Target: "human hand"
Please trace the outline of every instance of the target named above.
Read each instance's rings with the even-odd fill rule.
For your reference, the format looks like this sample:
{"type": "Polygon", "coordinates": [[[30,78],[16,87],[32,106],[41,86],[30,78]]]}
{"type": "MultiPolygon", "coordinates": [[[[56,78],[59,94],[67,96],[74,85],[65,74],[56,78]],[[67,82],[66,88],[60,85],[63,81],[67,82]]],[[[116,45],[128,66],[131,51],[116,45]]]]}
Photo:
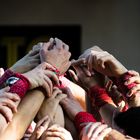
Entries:
{"type": "Polygon", "coordinates": [[[71,89],[66,88],[64,89],[63,90],[63,94],[64,92],[67,96],[67,98],[64,98],[64,99],[60,101],[60,103],[65,111],[66,111],[67,114],[71,120],[75,120],[74,119],[77,113],[84,111],[84,110],[81,106],[79,102],[75,99],[70,90],[71,89]]]}
{"type": "Polygon", "coordinates": [[[68,131],[64,128],[56,124],[53,125],[46,130],[43,134],[40,140],[73,140],[73,139],[69,131],[68,131]]]}
{"type": "Polygon", "coordinates": [[[115,57],[107,52],[102,50],[98,47],[93,47],[89,49],[88,49],[85,53],[78,58],[82,59],[80,58],[86,58],[87,63],[89,71],[92,72],[93,70],[94,69],[99,72],[103,74],[104,75],[118,77],[126,72],[127,70],[115,57]]]}
{"type": "Polygon", "coordinates": [[[70,65],[70,61],[69,61],[71,54],[69,51],[69,46],[64,43],[60,40],[56,38],[54,39],[51,38],[49,42],[45,43],[44,42],[40,51],[40,54],[41,62],[47,62],[59,70],[60,74],[60,75],[65,73],[69,67],[70,65]]]}
{"type": "Polygon", "coordinates": [[[43,103],[37,115],[37,119],[41,119],[43,117],[47,114],[50,118],[53,123],[54,119],[56,112],[58,108],[57,108],[59,104],[59,103],[62,99],[66,98],[67,95],[63,94],[62,95],[62,91],[55,87],[53,90],[52,96],[50,98],[46,98],[43,103]]]}
{"type": "Polygon", "coordinates": [[[59,78],[59,79],[64,87],[68,87],[70,90],[72,94],[80,104],[83,108],[84,110],[88,109],[86,107],[86,92],[82,87],[75,83],[66,78],[67,77],[62,76],[60,77],[59,78]]]}
{"type": "Polygon", "coordinates": [[[6,87],[0,90],[0,113],[4,116],[8,123],[9,122],[12,120],[13,114],[14,113],[18,112],[17,111],[17,102],[20,102],[20,99],[18,95],[13,93],[11,93],[9,92],[10,88],[11,87],[6,87]]]}
{"type": "Polygon", "coordinates": [[[39,50],[41,49],[35,49],[33,50],[32,50],[22,58],[15,63],[10,69],[15,72],[22,73],[24,73],[31,70],[37,66],[38,64],[39,66],[40,61],[39,50]]]}
{"type": "Polygon", "coordinates": [[[32,134],[29,140],[35,140],[40,139],[40,138],[44,132],[48,129],[50,123],[50,119],[47,115],[43,117],[36,125],[35,129],[32,134]]]}
{"type": "Polygon", "coordinates": [[[90,88],[95,85],[99,85],[102,86],[104,85],[104,81],[105,79],[103,75],[99,73],[94,71],[94,75],[92,71],[92,74],[91,76],[88,76],[86,73],[86,71],[88,71],[87,67],[84,65],[83,65],[84,63],[82,58],[82,60],[78,60],[72,63],[72,65],[74,68],[76,72],[77,73],[73,72],[75,71],[69,70],[69,72],[71,76],[77,84],[78,84],[84,88],[84,89],[89,90],[89,88],[90,88]]]}
{"type": "Polygon", "coordinates": [[[111,132],[112,129],[105,124],[101,124],[100,122],[91,122],[87,124],[82,130],[80,136],[81,136],[81,140],[103,140],[106,135],[107,137],[107,134],[111,132]]]}
{"type": "Polygon", "coordinates": [[[42,63],[32,70],[28,72],[23,74],[29,81],[30,83],[30,89],[33,89],[41,86],[42,87],[46,90],[47,94],[47,96],[51,96],[53,88],[53,82],[55,85],[59,85],[59,81],[58,78],[55,73],[49,70],[49,69],[54,70],[56,69],[54,68],[49,64],[45,62],[42,63]]]}
{"type": "Polygon", "coordinates": [[[130,73],[131,77],[128,77],[130,78],[126,80],[124,84],[127,86],[133,83],[137,84],[135,85],[137,86],[132,87],[127,94],[128,97],[130,97],[134,94],[140,91],[140,77],[139,73],[133,70],[129,70],[128,73],[129,75],[130,73]]]}

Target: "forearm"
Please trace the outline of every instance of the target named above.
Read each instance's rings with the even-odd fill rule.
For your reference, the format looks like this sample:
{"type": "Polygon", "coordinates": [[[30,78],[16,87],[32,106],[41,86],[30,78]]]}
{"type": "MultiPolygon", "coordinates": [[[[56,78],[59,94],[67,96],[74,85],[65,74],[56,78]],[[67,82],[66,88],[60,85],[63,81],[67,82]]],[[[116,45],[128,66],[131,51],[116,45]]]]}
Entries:
{"type": "Polygon", "coordinates": [[[17,140],[21,139],[23,136],[27,128],[31,122],[34,118],[38,111],[44,99],[44,95],[43,94],[40,90],[36,89],[35,90],[29,91],[25,96],[19,105],[18,110],[18,112],[13,116],[13,120],[12,121],[8,126],[4,132],[0,137],[1,140],[9,140],[9,135],[10,137],[10,139],[17,140]]]}
{"type": "Polygon", "coordinates": [[[106,104],[105,105],[101,107],[99,111],[105,123],[109,125],[110,127],[114,128],[115,127],[114,124],[114,115],[120,111],[116,108],[116,107],[111,104],[108,103],[106,104]]]}

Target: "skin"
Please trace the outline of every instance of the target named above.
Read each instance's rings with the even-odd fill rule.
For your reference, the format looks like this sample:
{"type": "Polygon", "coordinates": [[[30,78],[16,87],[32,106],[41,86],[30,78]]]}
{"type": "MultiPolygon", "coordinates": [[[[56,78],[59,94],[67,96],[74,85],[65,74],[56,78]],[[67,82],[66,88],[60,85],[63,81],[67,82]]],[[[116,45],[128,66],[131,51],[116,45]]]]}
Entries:
{"type": "Polygon", "coordinates": [[[0,133],[2,133],[8,125],[8,123],[12,121],[13,114],[17,112],[17,106],[20,101],[20,99],[18,95],[8,92],[10,88],[11,87],[7,87],[0,90],[0,120],[1,124],[0,125],[0,133]]]}
{"type": "Polygon", "coordinates": [[[40,50],[40,56],[41,62],[47,62],[57,69],[58,71],[59,69],[59,74],[61,75],[65,73],[68,69],[71,63],[69,60],[71,55],[71,53],[69,51],[69,46],[67,45],[59,39],[57,38],[53,39],[51,38],[49,42],[45,43],[43,43],[42,48],[40,50]]]}
{"type": "MultiPolygon", "coordinates": [[[[35,88],[42,86],[47,91],[45,92],[44,92],[46,96],[49,96],[52,86],[51,87],[52,83],[52,80],[51,82],[50,78],[55,82],[53,83],[58,83],[58,79],[56,75],[51,71],[50,71],[46,69],[52,67],[48,64],[44,62],[44,63],[41,64],[35,68],[31,71],[27,72],[28,73],[23,74],[29,81],[30,85],[30,89],[35,88]],[[39,76],[36,76],[37,75],[39,76]]],[[[7,107],[7,109],[4,105],[1,110],[1,112],[7,112],[9,115],[8,120],[9,118],[8,122],[6,119],[7,119],[5,115],[1,114],[0,117],[0,126],[2,127],[1,131],[2,133],[9,124],[9,121],[14,121],[12,120],[13,114],[17,111],[15,111],[11,110],[10,106],[7,107]]],[[[14,104],[14,110],[16,110],[16,109],[18,106],[20,102],[20,100],[18,101],[14,104]]]]}
{"type": "Polygon", "coordinates": [[[57,124],[61,124],[64,128],[64,117],[63,113],[60,109],[60,105],[58,108],[59,103],[62,99],[66,98],[66,95],[61,93],[63,92],[57,88],[54,88],[53,91],[52,96],[49,98],[45,98],[45,99],[37,115],[36,119],[39,120],[44,117],[44,116],[49,115],[50,119],[51,119],[52,123],[55,123],[56,119],[55,118],[59,115],[55,112],[58,112],[57,108],[58,110],[59,108],[59,114],[62,118],[59,119],[59,123],[57,124]]]}
{"type": "Polygon", "coordinates": [[[22,58],[15,63],[12,67],[10,67],[11,70],[15,72],[24,73],[29,71],[36,67],[38,65],[39,65],[40,62],[39,49],[34,49],[36,50],[32,50],[28,53],[22,58]]]}
{"type": "Polygon", "coordinates": [[[10,137],[10,139],[20,140],[23,136],[27,128],[36,115],[45,97],[43,93],[38,89],[30,91],[25,95],[25,96],[21,102],[18,107],[18,113],[14,114],[12,122],[11,121],[5,130],[0,136],[0,139],[3,140],[9,140],[9,135],[10,137]],[[25,121],[22,120],[27,120],[25,121]],[[30,108],[31,106],[32,108],[30,108]],[[32,111],[30,110],[32,109],[32,111]]]}
{"type": "Polygon", "coordinates": [[[50,118],[47,116],[44,117],[38,122],[34,131],[32,134],[32,135],[29,140],[38,140],[36,139],[45,140],[72,140],[72,136],[71,135],[67,130],[60,126],[61,125],[55,124],[50,126],[50,118]]]}

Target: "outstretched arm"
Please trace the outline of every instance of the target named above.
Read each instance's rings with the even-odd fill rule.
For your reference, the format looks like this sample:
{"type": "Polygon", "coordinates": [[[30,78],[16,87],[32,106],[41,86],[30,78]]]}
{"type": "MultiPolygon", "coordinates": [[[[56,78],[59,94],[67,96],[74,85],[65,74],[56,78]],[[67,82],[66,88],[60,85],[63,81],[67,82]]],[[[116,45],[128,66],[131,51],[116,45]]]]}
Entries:
{"type": "Polygon", "coordinates": [[[20,140],[23,136],[27,128],[31,122],[34,118],[38,111],[45,97],[43,93],[38,89],[34,89],[36,90],[29,91],[25,96],[21,102],[18,108],[18,113],[14,114],[12,122],[10,122],[8,126],[4,132],[0,135],[0,139],[3,140],[9,140],[9,138],[14,140],[15,139],[20,140]]]}

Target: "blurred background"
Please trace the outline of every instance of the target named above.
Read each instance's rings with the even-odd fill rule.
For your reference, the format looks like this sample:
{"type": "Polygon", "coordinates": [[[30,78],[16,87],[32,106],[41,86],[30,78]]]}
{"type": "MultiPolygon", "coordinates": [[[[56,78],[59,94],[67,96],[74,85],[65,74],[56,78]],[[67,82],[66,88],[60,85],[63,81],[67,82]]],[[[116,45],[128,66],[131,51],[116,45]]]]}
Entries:
{"type": "Polygon", "coordinates": [[[0,0],[0,67],[8,67],[14,63],[18,59],[22,57],[30,48],[34,44],[39,41],[44,41],[49,39],[49,37],[58,37],[63,40],[69,45],[73,55],[72,57],[76,58],[86,49],[95,45],[96,45],[107,51],[111,53],[117,58],[129,69],[134,69],[140,72],[140,10],[140,0],[37,0],[32,0],[28,1],[22,0],[13,0],[9,1],[5,0],[0,0]]]}

